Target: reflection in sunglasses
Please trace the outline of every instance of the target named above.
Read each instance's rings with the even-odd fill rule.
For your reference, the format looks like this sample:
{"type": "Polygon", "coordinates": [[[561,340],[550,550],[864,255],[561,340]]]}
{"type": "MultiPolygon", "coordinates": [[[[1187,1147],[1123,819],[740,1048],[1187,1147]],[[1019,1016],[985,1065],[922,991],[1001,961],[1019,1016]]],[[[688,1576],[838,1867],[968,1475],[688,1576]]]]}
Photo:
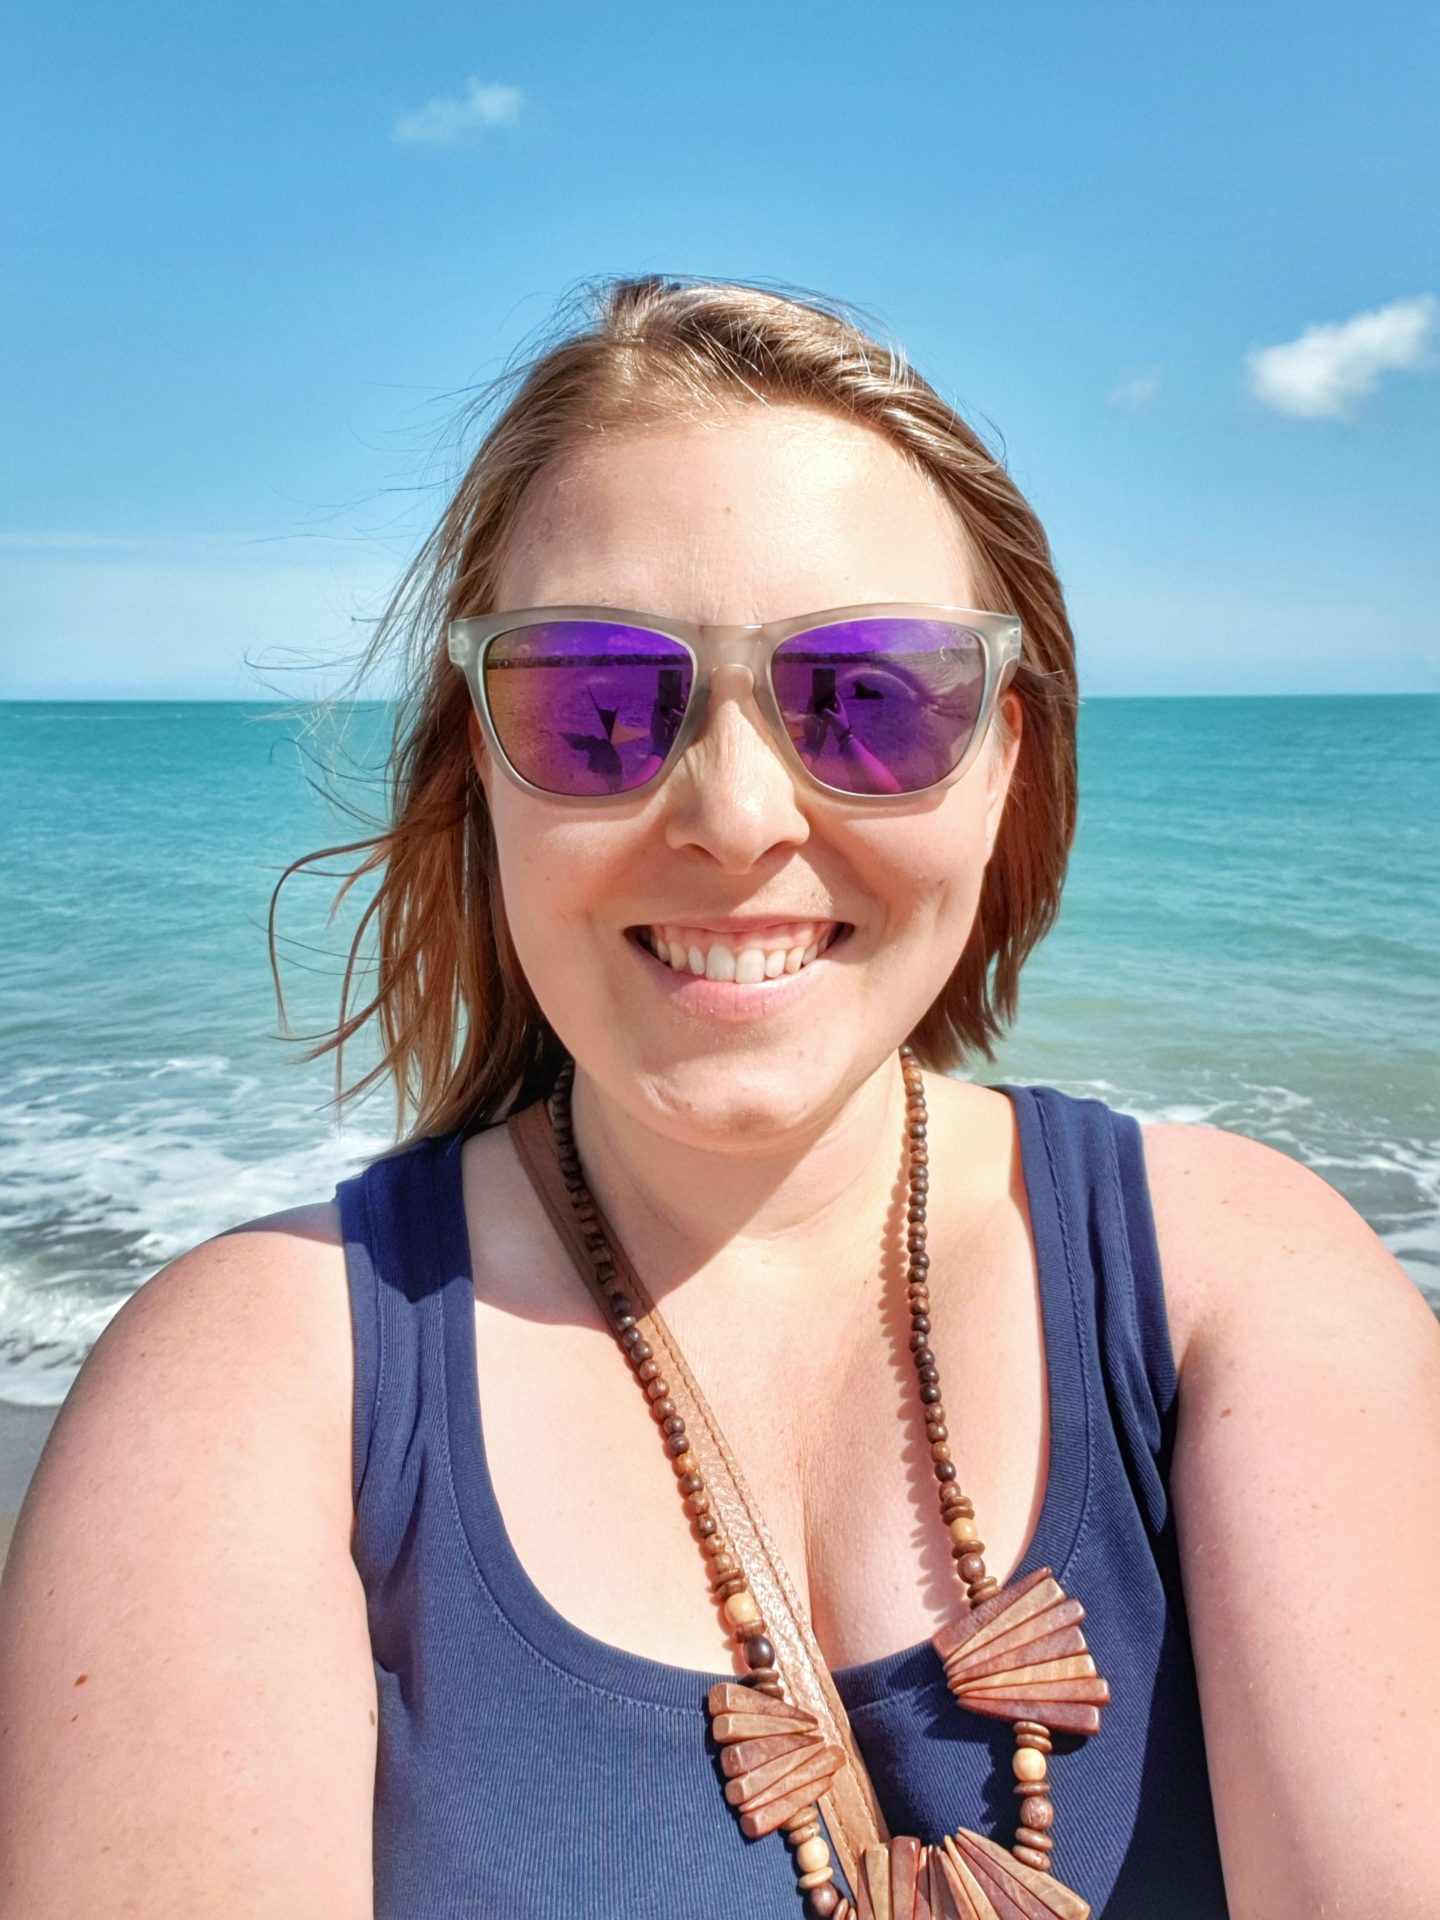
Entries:
{"type": "MultiPolygon", "coordinates": [[[[785,731],[796,752],[823,783],[845,792],[899,795],[935,784],[958,763],[973,730],[983,697],[986,663],[980,645],[882,649],[835,646],[782,646],[771,659],[771,684],[785,731]]],[[[540,634],[532,629],[525,652],[491,652],[484,673],[495,730],[512,764],[536,785],[555,793],[616,793],[638,788],[655,776],[672,750],[693,694],[693,670],[689,660],[657,660],[654,648],[618,651],[535,649],[540,634]]]]}

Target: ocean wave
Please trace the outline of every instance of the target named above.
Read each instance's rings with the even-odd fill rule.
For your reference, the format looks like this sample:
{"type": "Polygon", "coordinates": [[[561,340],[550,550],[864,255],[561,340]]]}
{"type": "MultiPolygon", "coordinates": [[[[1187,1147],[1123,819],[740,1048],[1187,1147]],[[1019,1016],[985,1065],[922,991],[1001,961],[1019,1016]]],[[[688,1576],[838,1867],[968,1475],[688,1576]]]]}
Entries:
{"type": "Polygon", "coordinates": [[[21,1406],[58,1405],[109,1318],[146,1279],[180,1253],[239,1223],[293,1205],[329,1198],[336,1182],[391,1145],[393,1136],[364,1123],[340,1127],[316,1111],[312,1087],[269,1085],[216,1055],[22,1069],[0,1084],[0,1400],[21,1406]]]}

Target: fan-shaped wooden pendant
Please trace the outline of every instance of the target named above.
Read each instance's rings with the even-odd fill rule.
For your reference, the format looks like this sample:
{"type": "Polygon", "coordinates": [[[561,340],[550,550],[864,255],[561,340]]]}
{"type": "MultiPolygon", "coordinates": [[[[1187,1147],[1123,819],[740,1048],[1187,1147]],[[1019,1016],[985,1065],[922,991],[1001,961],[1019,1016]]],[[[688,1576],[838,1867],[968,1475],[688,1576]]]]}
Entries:
{"type": "Polygon", "coordinates": [[[711,1690],[707,1701],[714,1737],[723,1748],[721,1759],[727,1801],[741,1812],[740,1827],[748,1839],[764,1836],[816,1801],[845,1762],[842,1748],[826,1742],[816,1717],[807,1710],[738,1683],[720,1683],[711,1690]]]}
{"type": "Polygon", "coordinates": [[[973,1606],[965,1616],[937,1631],[932,1640],[944,1663],[947,1681],[958,1702],[971,1711],[1010,1720],[1034,1719],[1053,1729],[1090,1736],[1100,1730],[1099,1708],[1110,1701],[1109,1684],[1099,1676],[1078,1623],[1086,1616],[1082,1603],[1067,1597],[1046,1566],[973,1606]]]}
{"type": "Polygon", "coordinates": [[[896,1837],[887,1844],[866,1849],[860,1868],[857,1895],[856,1920],[932,1920],[933,1910],[930,1896],[929,1849],[911,1837],[896,1837]]]}
{"type": "Polygon", "coordinates": [[[1050,1875],[1022,1865],[1005,1847],[963,1828],[930,1851],[933,1887],[937,1880],[943,1885],[947,1905],[932,1906],[933,1920],[1088,1920],[1090,1904],[1050,1875]]]}
{"type": "Polygon", "coordinates": [[[937,1845],[927,1847],[912,1838],[900,1838],[865,1851],[857,1888],[853,1920],[1087,1920],[1091,1909],[1084,1899],[1049,1875],[1025,1867],[1001,1846],[963,1828],[937,1845]]]}

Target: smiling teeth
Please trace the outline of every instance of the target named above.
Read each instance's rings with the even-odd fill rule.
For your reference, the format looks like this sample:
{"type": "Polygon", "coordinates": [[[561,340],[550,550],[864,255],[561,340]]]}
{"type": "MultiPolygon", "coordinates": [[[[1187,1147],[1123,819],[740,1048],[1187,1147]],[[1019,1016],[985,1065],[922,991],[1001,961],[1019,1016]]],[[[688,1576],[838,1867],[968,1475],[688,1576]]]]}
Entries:
{"type": "Polygon", "coordinates": [[[756,984],[800,971],[823,953],[839,933],[841,923],[796,923],[777,928],[741,947],[730,940],[693,934],[680,927],[653,925],[641,931],[641,939],[654,956],[673,970],[725,983],[756,984]]]}

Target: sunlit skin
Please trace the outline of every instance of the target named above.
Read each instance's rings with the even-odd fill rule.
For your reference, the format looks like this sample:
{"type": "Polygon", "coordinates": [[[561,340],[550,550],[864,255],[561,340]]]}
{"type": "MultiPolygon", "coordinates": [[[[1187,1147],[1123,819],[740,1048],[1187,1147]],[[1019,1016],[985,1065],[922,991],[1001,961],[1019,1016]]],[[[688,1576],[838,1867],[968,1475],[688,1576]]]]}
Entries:
{"type": "MultiPolygon", "coordinates": [[[[834,798],[802,782],[776,751],[743,667],[718,672],[705,728],[668,779],[631,803],[595,808],[525,792],[490,761],[472,720],[471,745],[493,815],[507,916],[521,963],[540,1004],[577,1060],[576,1123],[596,1186],[681,1238],[697,1258],[733,1240],[871,1206],[881,1165],[892,1173],[902,1111],[894,1051],[940,992],[968,938],[1015,761],[1023,715],[1013,693],[1004,700],[1013,738],[1002,749],[998,728],[962,780],[905,806],[878,808],[834,798]],[[735,915],[846,921],[854,932],[800,977],[801,991],[775,1017],[735,1021],[683,1010],[626,931],[655,921],[703,924],[735,915]]],[[[972,563],[958,518],[930,482],[875,432],[811,408],[751,405],[698,419],[606,432],[534,482],[505,553],[498,606],[609,605],[710,623],[764,622],[843,605],[903,600],[975,606],[972,563]]]]}

